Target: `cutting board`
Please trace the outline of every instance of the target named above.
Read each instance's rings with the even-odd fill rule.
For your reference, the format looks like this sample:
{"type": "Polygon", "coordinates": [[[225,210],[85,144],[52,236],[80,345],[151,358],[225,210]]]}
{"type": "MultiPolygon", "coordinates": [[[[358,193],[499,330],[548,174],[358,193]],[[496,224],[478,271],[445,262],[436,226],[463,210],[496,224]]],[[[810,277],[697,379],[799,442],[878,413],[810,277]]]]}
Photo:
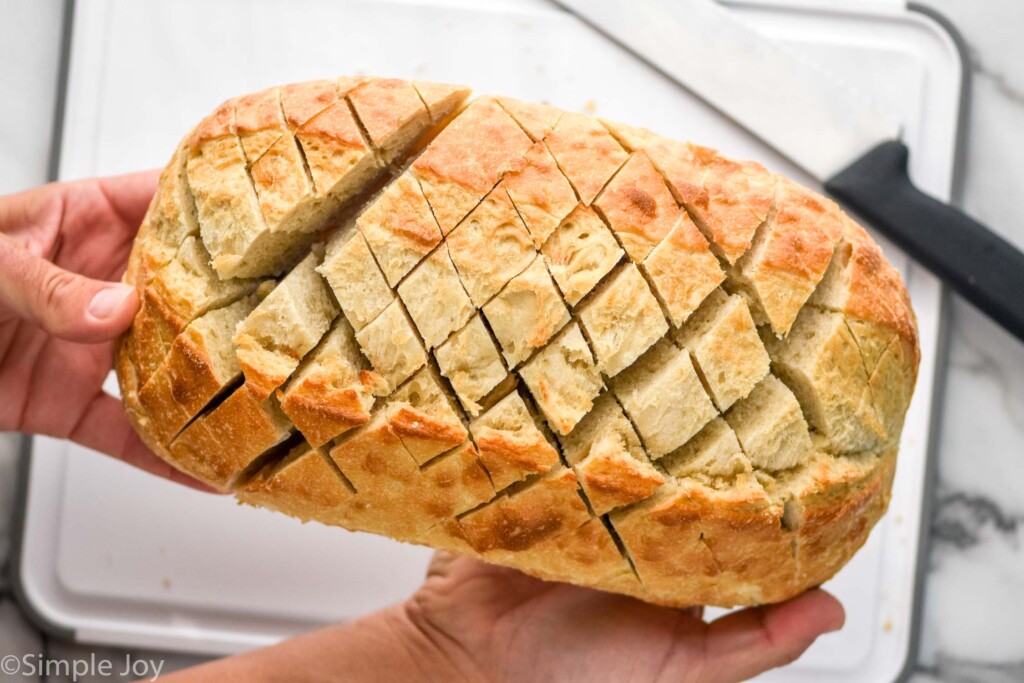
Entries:
{"type": "MultiPolygon", "coordinates": [[[[226,97],[282,82],[364,73],[468,83],[478,91],[502,93],[622,120],[719,148],[729,155],[755,159],[806,184],[814,184],[779,156],[682,89],[568,15],[539,0],[287,0],[175,1],[98,0],[76,5],[73,16],[59,172],[63,180],[164,165],[182,133],[226,97]]],[[[430,551],[371,536],[297,521],[163,483],[68,443],[37,437],[26,470],[26,496],[18,572],[20,591],[39,622],[82,641],[219,654],[262,646],[324,622],[350,619],[403,598],[420,583],[430,551]]],[[[887,254],[904,275],[919,318],[922,347],[921,375],[906,425],[890,510],[859,555],[827,586],[846,604],[847,628],[821,639],[797,664],[766,676],[769,680],[883,681],[898,678],[914,648],[923,534],[922,514],[929,488],[929,428],[942,317],[940,283],[882,239],[887,254]]],[[[947,199],[953,184],[963,61],[952,38],[935,20],[890,1],[825,3],[794,0],[790,5],[765,2],[732,3],[737,12],[756,28],[818,61],[902,117],[918,186],[947,199]]]]}

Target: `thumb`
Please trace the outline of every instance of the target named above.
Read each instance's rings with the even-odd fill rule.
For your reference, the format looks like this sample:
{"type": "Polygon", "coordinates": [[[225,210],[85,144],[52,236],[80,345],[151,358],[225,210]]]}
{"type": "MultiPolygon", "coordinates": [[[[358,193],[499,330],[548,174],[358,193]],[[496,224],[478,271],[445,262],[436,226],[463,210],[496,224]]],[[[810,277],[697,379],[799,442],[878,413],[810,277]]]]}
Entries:
{"type": "Polygon", "coordinates": [[[18,242],[6,235],[0,235],[0,307],[5,307],[19,317],[33,322],[50,334],[67,340],[85,343],[109,341],[128,328],[138,307],[138,298],[134,288],[126,284],[91,279],[65,270],[23,248],[18,242]]]}

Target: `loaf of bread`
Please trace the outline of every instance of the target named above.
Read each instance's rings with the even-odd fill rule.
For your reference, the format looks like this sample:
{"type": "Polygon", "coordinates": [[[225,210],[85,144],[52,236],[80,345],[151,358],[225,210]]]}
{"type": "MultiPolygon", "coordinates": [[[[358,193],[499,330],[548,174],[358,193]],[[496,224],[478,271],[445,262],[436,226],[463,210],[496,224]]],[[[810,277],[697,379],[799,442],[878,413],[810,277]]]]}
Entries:
{"type": "Polygon", "coordinates": [[[901,280],[869,235],[829,200],[753,164],[627,125],[501,97],[470,98],[465,87],[379,78],[345,78],[277,87],[224,102],[184,138],[166,168],[132,251],[127,278],[139,291],[142,308],[117,348],[116,365],[127,412],[149,447],[181,471],[250,503],[298,517],[458,552],[541,577],[614,591],[665,605],[746,605],[781,601],[830,578],[857,551],[887,507],[902,424],[915,381],[919,357],[915,319],[901,280]]]}

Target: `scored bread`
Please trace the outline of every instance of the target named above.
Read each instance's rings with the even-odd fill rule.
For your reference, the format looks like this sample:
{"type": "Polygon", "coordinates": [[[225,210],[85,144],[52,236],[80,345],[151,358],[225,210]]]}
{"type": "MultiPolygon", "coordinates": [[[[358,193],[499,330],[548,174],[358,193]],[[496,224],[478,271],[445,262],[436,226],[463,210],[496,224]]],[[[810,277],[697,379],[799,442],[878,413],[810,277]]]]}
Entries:
{"type": "Polygon", "coordinates": [[[502,97],[468,100],[469,89],[443,84],[368,77],[346,77],[275,87],[225,102],[195,128],[174,151],[136,240],[125,278],[139,290],[141,308],[114,359],[127,412],[146,444],[175,467],[242,500],[298,517],[458,552],[551,580],[571,582],[667,605],[745,605],[781,601],[828,579],[851,558],[887,507],[902,426],[919,363],[915,318],[899,276],[867,233],[830,201],[761,167],[623,124],[502,97]]]}

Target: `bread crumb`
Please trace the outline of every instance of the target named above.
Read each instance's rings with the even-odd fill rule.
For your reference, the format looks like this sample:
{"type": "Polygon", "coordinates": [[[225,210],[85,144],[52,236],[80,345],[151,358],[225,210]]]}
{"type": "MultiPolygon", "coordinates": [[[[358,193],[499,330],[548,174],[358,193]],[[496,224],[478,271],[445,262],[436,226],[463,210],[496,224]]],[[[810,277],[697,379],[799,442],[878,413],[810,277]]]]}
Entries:
{"type": "Polygon", "coordinates": [[[597,110],[598,106],[594,100],[588,100],[584,105],[584,111],[589,114],[593,114],[597,110]]]}
{"type": "Polygon", "coordinates": [[[172,586],[172,582],[170,578],[164,578],[162,582],[163,588],[169,590],[172,586]]]}
{"type": "Polygon", "coordinates": [[[883,631],[887,632],[891,632],[893,628],[893,623],[891,619],[886,619],[882,625],[883,631]]]}

